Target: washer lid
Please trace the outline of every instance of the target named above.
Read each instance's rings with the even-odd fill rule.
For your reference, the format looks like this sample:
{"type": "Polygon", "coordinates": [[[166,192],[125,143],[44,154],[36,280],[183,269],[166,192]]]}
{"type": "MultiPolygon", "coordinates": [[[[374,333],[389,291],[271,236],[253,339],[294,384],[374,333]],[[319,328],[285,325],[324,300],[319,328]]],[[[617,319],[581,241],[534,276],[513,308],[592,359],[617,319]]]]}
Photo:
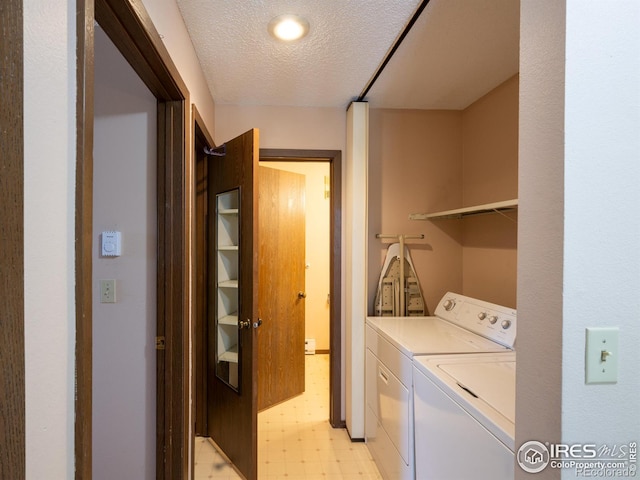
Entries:
{"type": "Polygon", "coordinates": [[[442,371],[448,374],[462,387],[466,389],[510,420],[515,423],[515,361],[487,361],[467,364],[461,363],[439,365],[442,371]]]}
{"type": "Polygon", "coordinates": [[[515,352],[506,352],[501,354],[487,353],[478,354],[419,356],[414,357],[414,375],[421,373],[439,387],[448,396],[482,424],[514,452],[515,445],[515,376],[516,356],[515,352]]]}

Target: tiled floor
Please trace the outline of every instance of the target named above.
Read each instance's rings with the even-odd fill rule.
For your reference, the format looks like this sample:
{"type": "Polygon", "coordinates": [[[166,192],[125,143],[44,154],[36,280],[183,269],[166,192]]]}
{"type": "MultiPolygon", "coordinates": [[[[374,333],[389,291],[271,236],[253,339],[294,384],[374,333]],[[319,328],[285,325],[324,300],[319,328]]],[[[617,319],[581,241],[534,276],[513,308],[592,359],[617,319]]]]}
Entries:
{"type": "MultiPolygon", "coordinates": [[[[262,412],[258,416],[258,475],[260,480],[316,480],[377,480],[381,478],[365,444],[361,442],[351,442],[345,429],[333,429],[328,422],[329,410],[329,355],[309,355],[305,357],[306,367],[306,386],[304,394],[291,400],[262,412]]],[[[234,480],[241,479],[216,451],[208,440],[198,436],[195,448],[195,480],[221,479],[234,480]]]]}

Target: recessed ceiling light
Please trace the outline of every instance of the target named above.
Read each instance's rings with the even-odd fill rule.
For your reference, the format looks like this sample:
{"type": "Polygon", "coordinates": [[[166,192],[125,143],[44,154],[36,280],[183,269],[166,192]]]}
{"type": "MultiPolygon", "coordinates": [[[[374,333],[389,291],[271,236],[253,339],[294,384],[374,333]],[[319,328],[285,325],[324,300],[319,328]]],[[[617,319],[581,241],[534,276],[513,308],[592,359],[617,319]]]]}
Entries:
{"type": "Polygon", "coordinates": [[[309,25],[308,21],[296,15],[288,14],[275,17],[268,24],[268,32],[277,39],[284,41],[293,41],[303,37],[309,32],[309,25]]]}

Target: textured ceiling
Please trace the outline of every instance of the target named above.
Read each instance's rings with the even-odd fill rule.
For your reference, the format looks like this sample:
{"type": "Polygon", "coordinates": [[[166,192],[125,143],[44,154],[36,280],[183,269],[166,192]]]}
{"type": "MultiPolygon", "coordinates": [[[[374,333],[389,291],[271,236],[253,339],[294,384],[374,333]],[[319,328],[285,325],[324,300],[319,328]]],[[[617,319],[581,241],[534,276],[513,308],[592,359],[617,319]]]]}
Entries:
{"type": "MultiPolygon", "coordinates": [[[[178,0],[178,4],[190,34],[215,102],[219,104],[345,107],[362,92],[421,2],[417,0],[178,0]],[[295,13],[307,19],[311,26],[308,36],[297,43],[289,44],[276,41],[267,33],[267,24],[273,17],[286,13],[295,13]]],[[[414,108],[462,108],[518,71],[519,13],[517,0],[432,0],[366,97],[373,107],[414,108]]]]}

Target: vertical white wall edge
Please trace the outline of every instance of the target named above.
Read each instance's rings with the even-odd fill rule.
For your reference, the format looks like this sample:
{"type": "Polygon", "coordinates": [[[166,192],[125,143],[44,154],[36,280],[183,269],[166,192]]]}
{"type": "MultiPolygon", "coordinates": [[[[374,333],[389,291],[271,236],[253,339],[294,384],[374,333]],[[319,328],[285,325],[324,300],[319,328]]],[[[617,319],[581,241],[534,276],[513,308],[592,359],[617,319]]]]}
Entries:
{"type": "Polygon", "coordinates": [[[365,102],[354,102],[348,107],[347,116],[346,168],[345,170],[346,188],[345,235],[346,239],[346,270],[345,274],[346,292],[345,300],[346,314],[345,356],[346,360],[346,425],[351,438],[364,438],[364,377],[365,351],[364,328],[367,309],[366,281],[367,251],[368,155],[369,105],[365,102]]]}

